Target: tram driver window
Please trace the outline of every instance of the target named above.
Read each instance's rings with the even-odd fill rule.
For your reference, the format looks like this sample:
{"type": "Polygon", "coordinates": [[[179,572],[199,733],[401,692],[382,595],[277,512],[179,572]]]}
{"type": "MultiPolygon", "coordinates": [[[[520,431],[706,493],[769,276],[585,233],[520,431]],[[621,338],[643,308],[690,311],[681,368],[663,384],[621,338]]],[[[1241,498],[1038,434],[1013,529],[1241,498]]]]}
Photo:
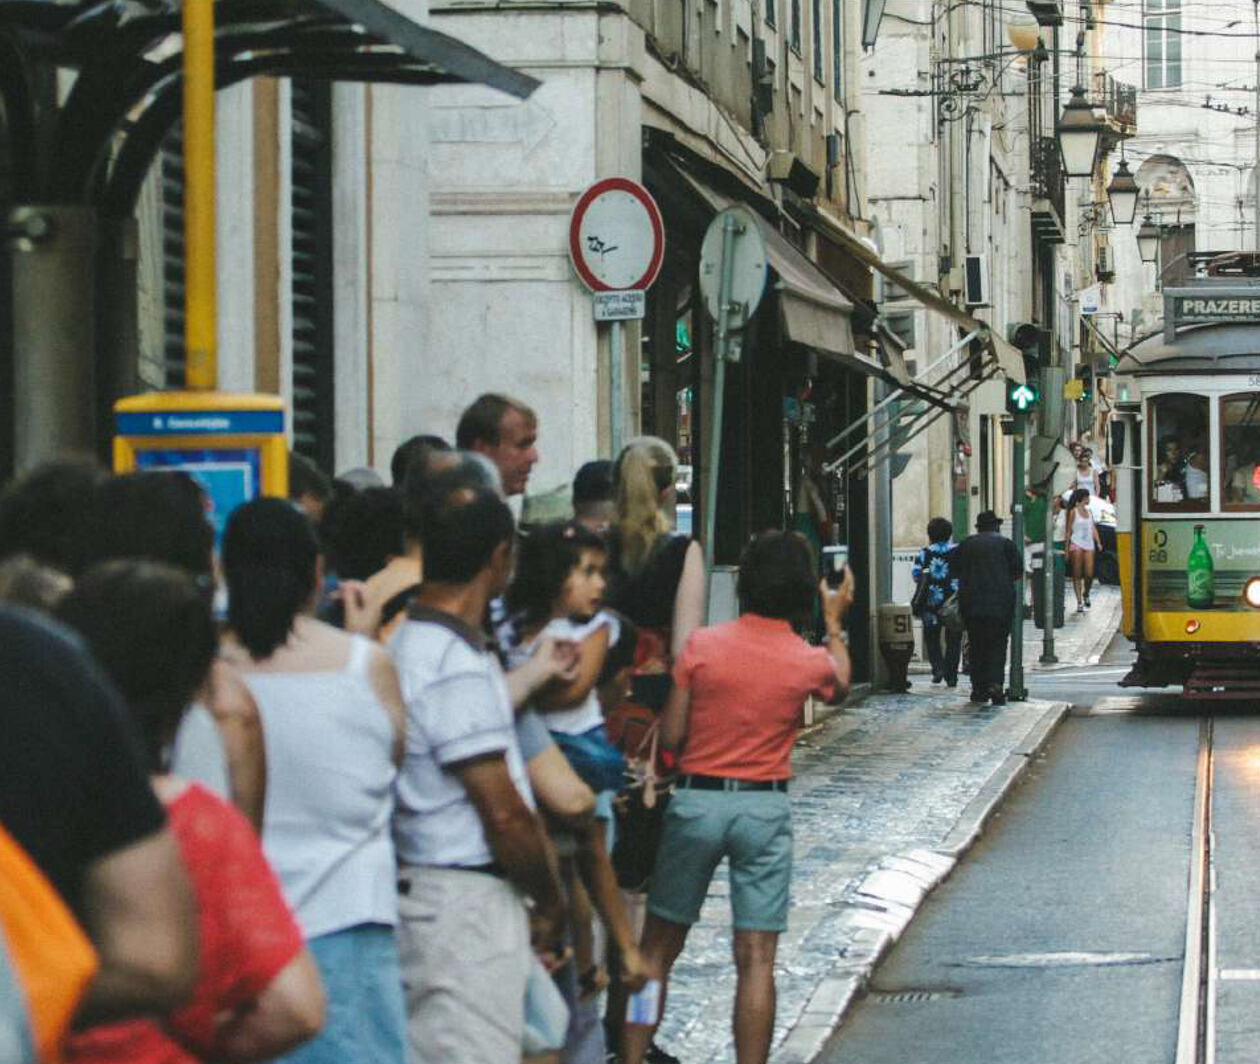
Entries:
{"type": "Polygon", "coordinates": [[[1221,406],[1222,454],[1222,496],[1226,510],[1260,510],[1260,393],[1244,393],[1223,398],[1221,406]]]}
{"type": "Polygon", "coordinates": [[[1151,432],[1150,465],[1150,508],[1154,511],[1201,511],[1209,508],[1210,460],[1208,401],[1206,397],[1183,394],[1171,394],[1153,398],[1150,403],[1151,432]]]}

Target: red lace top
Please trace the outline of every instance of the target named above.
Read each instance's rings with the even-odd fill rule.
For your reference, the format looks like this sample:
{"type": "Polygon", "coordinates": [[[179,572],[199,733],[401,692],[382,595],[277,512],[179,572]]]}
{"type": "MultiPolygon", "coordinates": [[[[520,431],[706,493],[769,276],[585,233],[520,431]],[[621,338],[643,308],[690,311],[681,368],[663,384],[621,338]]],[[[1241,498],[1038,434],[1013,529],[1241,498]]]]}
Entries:
{"type": "Polygon", "coordinates": [[[210,1056],[217,1026],[214,1017],[249,1005],[303,948],[303,938],[250,824],[236,809],[198,784],[190,784],[167,808],[170,824],[192,885],[199,916],[200,947],[199,974],[192,1001],[161,1024],[155,1021],[131,1021],[92,1028],[73,1036],[66,1050],[66,1064],[196,1064],[199,1055],[210,1056]]]}

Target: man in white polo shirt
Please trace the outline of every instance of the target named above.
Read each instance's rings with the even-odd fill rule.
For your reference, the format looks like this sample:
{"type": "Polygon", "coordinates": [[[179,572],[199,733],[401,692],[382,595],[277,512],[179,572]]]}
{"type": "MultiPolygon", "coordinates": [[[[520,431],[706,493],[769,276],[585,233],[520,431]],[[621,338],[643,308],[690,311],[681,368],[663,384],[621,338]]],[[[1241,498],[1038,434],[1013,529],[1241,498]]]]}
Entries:
{"type": "MultiPolygon", "coordinates": [[[[530,920],[536,938],[552,943],[561,918],[562,894],[554,855],[537,814],[514,729],[513,708],[498,660],[488,647],[480,625],[490,599],[503,593],[511,573],[514,527],[508,505],[493,491],[453,471],[430,479],[421,502],[425,580],[406,620],[391,644],[408,710],[406,751],[399,777],[393,831],[399,861],[400,935],[411,1064],[513,1064],[521,1057],[526,982],[534,964],[530,920]]],[[[555,672],[555,660],[541,655],[526,666],[536,670],[539,685],[555,672]]]]}

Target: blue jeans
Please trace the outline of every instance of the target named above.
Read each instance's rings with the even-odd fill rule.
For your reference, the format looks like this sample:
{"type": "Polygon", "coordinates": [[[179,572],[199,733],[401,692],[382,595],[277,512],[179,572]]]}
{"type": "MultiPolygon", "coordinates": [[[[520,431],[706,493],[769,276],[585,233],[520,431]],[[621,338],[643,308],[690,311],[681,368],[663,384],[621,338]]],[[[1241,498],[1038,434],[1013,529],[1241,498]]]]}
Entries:
{"type": "Polygon", "coordinates": [[[398,949],[393,928],[377,924],[364,924],[312,938],[307,944],[319,968],[327,999],[326,1023],[320,1035],[277,1060],[275,1064],[406,1064],[406,1020],[398,949]]]}

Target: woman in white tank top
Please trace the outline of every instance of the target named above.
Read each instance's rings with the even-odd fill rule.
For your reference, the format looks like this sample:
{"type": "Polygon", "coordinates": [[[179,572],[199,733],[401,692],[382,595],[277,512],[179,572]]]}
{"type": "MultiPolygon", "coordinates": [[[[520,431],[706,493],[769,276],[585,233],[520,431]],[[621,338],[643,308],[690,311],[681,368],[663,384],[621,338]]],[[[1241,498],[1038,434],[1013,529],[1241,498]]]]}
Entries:
{"type": "Polygon", "coordinates": [[[395,858],[390,832],[394,781],[402,750],[404,712],[396,671],[381,647],[364,637],[347,634],[313,617],[320,582],[318,547],[308,520],[286,501],[260,498],[237,509],[228,522],[223,545],[223,565],[229,592],[228,630],[223,639],[223,655],[238,669],[258,705],[268,754],[268,779],[261,841],[321,971],[329,1003],[327,1024],[320,1036],[282,1060],[307,1064],[345,1064],[350,1061],[405,1064],[405,1014],[394,928],[397,922],[395,858]]]}
{"type": "Polygon", "coordinates": [[[1090,494],[1087,488],[1079,488],[1073,495],[1067,514],[1066,529],[1068,556],[1077,603],[1077,612],[1082,613],[1090,607],[1090,591],[1093,583],[1095,550],[1101,550],[1101,542],[1096,523],[1089,508],[1090,494]]]}

